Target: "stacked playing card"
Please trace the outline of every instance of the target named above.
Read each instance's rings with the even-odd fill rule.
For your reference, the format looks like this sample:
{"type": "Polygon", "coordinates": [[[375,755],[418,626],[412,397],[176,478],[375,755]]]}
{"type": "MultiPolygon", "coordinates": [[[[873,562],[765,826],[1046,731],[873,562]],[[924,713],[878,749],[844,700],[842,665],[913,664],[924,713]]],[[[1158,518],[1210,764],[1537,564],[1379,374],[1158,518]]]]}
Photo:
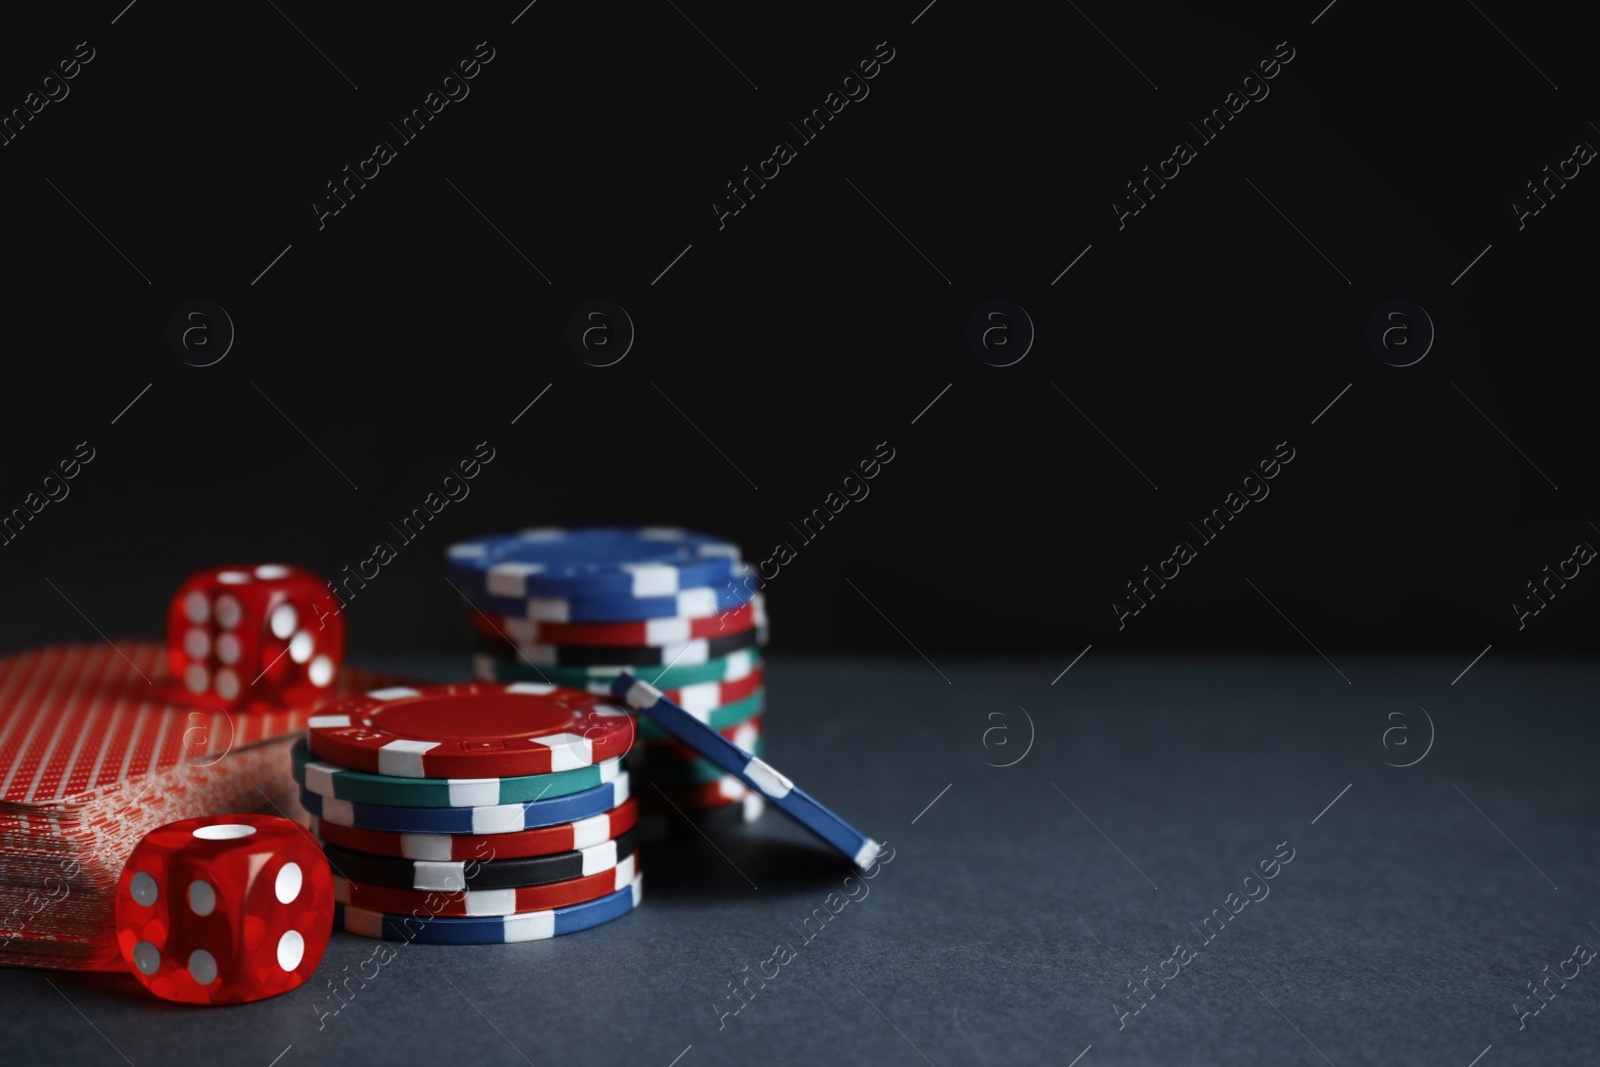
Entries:
{"type": "MultiPolygon", "coordinates": [[[[270,810],[273,799],[292,790],[287,747],[315,708],[250,706],[204,711],[184,702],[168,674],[168,656],[158,643],[124,641],[117,644],[54,645],[0,658],[0,963],[70,969],[123,969],[113,934],[113,891],[126,856],[150,829],[176,820],[231,811],[270,810]]],[[[329,689],[326,700],[380,686],[386,679],[347,669],[329,689]]]]}

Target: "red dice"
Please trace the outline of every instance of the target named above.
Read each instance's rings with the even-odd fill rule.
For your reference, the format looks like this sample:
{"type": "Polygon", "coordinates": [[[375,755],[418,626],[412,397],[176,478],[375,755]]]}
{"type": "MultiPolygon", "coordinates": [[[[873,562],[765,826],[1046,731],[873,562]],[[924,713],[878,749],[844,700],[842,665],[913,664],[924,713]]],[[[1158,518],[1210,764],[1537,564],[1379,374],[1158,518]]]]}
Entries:
{"type": "Polygon", "coordinates": [[[208,706],[231,707],[256,703],[295,704],[328,690],[338,673],[345,647],[345,626],[336,601],[319,575],[301,568],[269,563],[215,568],[192,575],[180,587],[169,605],[166,635],[172,676],[187,699],[208,706]]]}
{"type": "Polygon", "coordinates": [[[118,880],[115,911],[118,948],[138,981],[163,999],[200,1004],[242,1003],[284,993],[301,985],[317,968],[331,934],[334,907],[332,877],[323,854],[304,829],[288,819],[256,815],[227,815],[177,821],[154,830],[135,847],[118,880]]]}

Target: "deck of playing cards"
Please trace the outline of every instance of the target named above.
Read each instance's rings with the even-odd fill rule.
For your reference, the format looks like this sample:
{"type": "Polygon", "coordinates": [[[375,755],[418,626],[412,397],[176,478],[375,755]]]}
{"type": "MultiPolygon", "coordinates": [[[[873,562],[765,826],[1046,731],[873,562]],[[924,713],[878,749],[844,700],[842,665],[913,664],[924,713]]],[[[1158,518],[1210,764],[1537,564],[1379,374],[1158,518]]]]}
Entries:
{"type": "MultiPolygon", "coordinates": [[[[229,710],[201,710],[183,700],[167,671],[167,656],[159,643],[123,641],[117,643],[53,645],[0,658],[0,963],[70,969],[122,969],[113,931],[113,890],[125,858],[149,830],[174,820],[233,811],[270,810],[278,797],[293,791],[287,748],[315,708],[251,706],[229,710]]],[[[383,685],[388,679],[346,668],[318,704],[383,685]]]]}

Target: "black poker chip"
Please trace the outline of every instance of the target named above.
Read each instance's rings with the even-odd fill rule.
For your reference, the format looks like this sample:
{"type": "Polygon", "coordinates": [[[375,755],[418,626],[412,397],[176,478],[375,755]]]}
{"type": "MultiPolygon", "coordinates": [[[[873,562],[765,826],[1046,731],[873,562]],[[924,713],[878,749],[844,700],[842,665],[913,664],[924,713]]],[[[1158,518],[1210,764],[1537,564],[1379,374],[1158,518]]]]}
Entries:
{"type": "Polygon", "coordinates": [[[636,831],[631,830],[617,837],[579,850],[540,856],[509,859],[431,861],[376,855],[325,843],[324,852],[334,872],[350,881],[398,888],[455,892],[467,889],[507,889],[558,882],[586,876],[614,867],[635,851],[636,831]]]}

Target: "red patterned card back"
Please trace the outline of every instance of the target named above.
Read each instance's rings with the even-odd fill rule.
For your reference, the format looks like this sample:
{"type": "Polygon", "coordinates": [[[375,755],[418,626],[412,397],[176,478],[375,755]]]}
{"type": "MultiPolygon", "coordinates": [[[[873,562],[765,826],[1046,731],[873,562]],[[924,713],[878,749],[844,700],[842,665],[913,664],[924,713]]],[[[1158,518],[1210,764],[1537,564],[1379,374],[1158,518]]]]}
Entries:
{"type": "MultiPolygon", "coordinates": [[[[110,643],[52,645],[0,658],[0,807],[19,805],[46,807],[85,797],[184,762],[202,766],[223,760],[229,752],[303,730],[312,709],[259,706],[228,711],[200,710],[186,706],[168,674],[163,647],[155,642],[123,641],[114,647],[110,643]]],[[[329,700],[378,686],[383,680],[369,672],[346,668],[330,689],[329,700]]]]}

